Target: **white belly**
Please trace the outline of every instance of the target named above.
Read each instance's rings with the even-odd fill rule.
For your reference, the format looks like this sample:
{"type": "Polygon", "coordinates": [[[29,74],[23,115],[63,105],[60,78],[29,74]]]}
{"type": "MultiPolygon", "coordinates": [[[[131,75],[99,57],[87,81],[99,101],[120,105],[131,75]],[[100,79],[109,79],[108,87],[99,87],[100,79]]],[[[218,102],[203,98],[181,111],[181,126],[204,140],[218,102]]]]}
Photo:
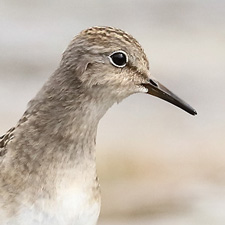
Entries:
{"type": "Polygon", "coordinates": [[[53,201],[52,200],[40,199],[37,200],[34,205],[28,205],[21,207],[17,215],[15,215],[11,218],[7,218],[2,215],[0,220],[1,222],[0,224],[9,225],[96,225],[100,210],[100,199],[97,200],[90,197],[90,195],[80,190],[74,190],[67,190],[62,193],[53,201]]]}

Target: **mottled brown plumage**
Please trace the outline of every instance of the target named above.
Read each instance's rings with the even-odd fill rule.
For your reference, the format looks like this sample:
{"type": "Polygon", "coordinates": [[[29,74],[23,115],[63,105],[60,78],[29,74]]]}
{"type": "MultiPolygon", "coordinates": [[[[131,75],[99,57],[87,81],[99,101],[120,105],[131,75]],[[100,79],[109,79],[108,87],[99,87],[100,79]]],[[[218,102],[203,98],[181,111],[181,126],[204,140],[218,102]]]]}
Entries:
{"type": "MultiPolygon", "coordinates": [[[[110,27],[94,27],[83,31],[73,39],[64,53],[59,66],[40,91],[30,102],[26,111],[16,127],[11,129],[0,138],[0,217],[1,224],[14,225],[92,225],[96,224],[100,209],[100,193],[96,170],[96,159],[95,147],[97,127],[99,121],[106,112],[115,102],[119,102],[129,95],[140,92],[145,93],[152,89],[159,95],[163,91],[155,80],[150,82],[149,64],[145,54],[139,43],[130,35],[121,30],[110,27]],[[117,61],[112,62],[112,53],[117,61]]],[[[173,96],[169,96],[166,100],[170,101],[173,96]]]]}

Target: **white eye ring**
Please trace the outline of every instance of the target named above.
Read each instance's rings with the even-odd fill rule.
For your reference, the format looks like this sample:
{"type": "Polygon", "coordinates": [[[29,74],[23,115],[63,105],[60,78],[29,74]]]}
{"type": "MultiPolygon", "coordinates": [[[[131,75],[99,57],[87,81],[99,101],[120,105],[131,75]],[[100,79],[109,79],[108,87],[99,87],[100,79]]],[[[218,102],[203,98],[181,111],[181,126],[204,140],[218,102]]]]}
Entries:
{"type": "Polygon", "coordinates": [[[108,57],[112,65],[114,65],[116,67],[122,68],[126,66],[128,62],[128,57],[127,53],[121,50],[117,50],[119,51],[116,51],[110,54],[108,57]]]}

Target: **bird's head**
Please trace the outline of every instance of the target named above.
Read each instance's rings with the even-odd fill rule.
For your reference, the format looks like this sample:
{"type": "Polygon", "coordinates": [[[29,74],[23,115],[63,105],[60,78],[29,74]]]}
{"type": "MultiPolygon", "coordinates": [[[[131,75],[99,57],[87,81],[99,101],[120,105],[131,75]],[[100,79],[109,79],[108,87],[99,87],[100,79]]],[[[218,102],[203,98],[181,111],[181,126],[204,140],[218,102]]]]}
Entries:
{"type": "Polygon", "coordinates": [[[148,60],[141,46],[132,36],[121,30],[110,27],[93,27],[83,31],[74,38],[64,53],[61,65],[66,70],[74,71],[74,76],[81,81],[82,86],[85,90],[88,93],[94,97],[102,99],[110,99],[115,102],[119,102],[126,97],[134,93],[147,93],[165,100],[181,108],[194,116],[197,112],[190,106],[171,92],[150,75],[148,60]]]}

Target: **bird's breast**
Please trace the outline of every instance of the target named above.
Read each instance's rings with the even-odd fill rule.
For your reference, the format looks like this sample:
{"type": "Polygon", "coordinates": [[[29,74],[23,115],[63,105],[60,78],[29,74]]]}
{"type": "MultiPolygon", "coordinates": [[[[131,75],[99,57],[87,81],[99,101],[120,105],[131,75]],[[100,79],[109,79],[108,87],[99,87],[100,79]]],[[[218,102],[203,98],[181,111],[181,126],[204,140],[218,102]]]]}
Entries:
{"type": "Polygon", "coordinates": [[[99,189],[94,186],[92,188],[88,187],[84,188],[84,187],[77,185],[73,185],[75,186],[64,187],[57,190],[57,194],[52,198],[40,198],[36,200],[33,204],[29,205],[30,204],[21,206],[17,214],[10,218],[5,218],[3,222],[6,222],[7,225],[24,225],[22,224],[36,225],[95,225],[98,219],[100,211],[100,196],[99,189]]]}

